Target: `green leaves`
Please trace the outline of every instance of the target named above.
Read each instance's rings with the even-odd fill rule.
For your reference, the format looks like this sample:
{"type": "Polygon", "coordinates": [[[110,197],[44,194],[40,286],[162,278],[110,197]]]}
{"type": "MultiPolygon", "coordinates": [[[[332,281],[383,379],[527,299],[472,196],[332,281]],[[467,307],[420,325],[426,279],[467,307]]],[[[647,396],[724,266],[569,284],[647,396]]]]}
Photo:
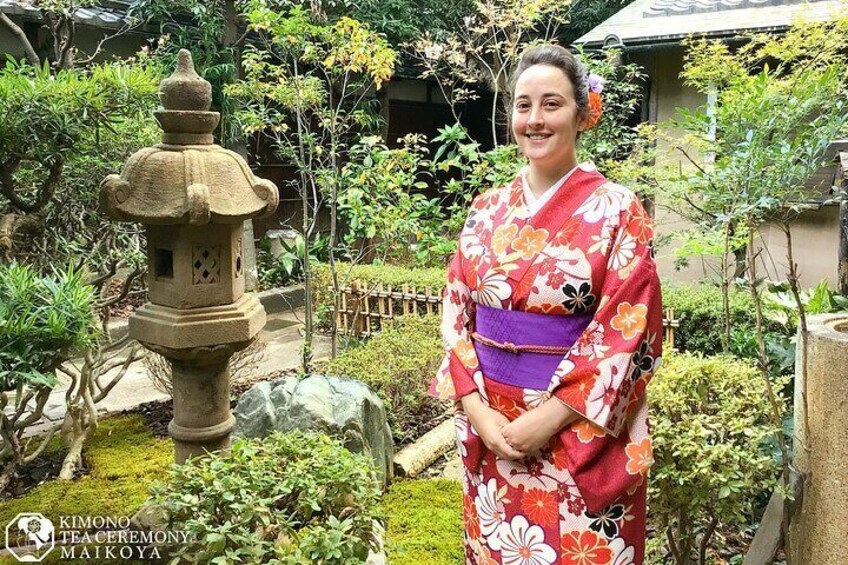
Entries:
{"type": "Polygon", "coordinates": [[[188,533],[189,544],[176,548],[173,558],[182,563],[243,563],[345,565],[364,562],[375,538],[375,519],[379,518],[377,507],[379,492],[373,473],[373,464],[368,457],[351,454],[338,441],[317,433],[296,431],[283,434],[276,432],[264,439],[237,440],[228,455],[215,455],[172,468],[168,482],[155,484],[151,489],[156,501],[166,509],[172,526],[188,533]]]}
{"type": "Polygon", "coordinates": [[[52,276],[42,277],[26,266],[13,263],[0,266],[0,343],[4,344],[0,350],[0,390],[11,390],[20,385],[53,387],[56,383],[54,371],[58,364],[68,359],[73,352],[93,345],[97,337],[97,319],[93,309],[95,298],[93,287],[86,285],[81,272],[73,270],[55,270],[52,276]]]}
{"type": "MultiPolygon", "coordinates": [[[[764,384],[753,365],[726,356],[708,357],[690,354],[672,354],[664,358],[663,366],[651,382],[652,426],[655,465],[649,482],[650,507],[660,529],[672,531],[676,540],[690,540],[692,548],[714,516],[723,524],[746,523],[757,501],[775,485],[779,465],[772,458],[768,443],[774,432],[768,416],[770,409],[764,384]]],[[[781,406],[785,411],[785,399],[779,399],[781,406]]]]}

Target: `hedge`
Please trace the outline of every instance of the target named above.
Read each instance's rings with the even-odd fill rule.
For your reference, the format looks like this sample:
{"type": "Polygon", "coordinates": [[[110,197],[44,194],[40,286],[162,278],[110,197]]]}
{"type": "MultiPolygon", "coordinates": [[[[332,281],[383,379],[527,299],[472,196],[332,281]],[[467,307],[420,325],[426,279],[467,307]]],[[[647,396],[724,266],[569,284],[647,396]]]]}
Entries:
{"type": "Polygon", "coordinates": [[[440,322],[437,315],[411,316],[399,318],[394,329],[385,330],[367,342],[344,352],[321,368],[321,372],[360,380],[376,392],[385,403],[389,424],[396,442],[400,444],[412,441],[433,427],[433,422],[445,413],[444,405],[427,394],[428,384],[435,375],[444,352],[439,329],[440,322]]]}
{"type": "MultiPolygon", "coordinates": [[[[664,308],[672,308],[679,325],[675,333],[675,347],[682,351],[699,351],[707,355],[721,352],[721,339],[723,320],[721,291],[718,287],[703,283],[685,284],[662,281],[664,308]]],[[[444,269],[435,268],[421,269],[380,265],[356,265],[351,268],[349,264],[339,263],[339,272],[346,273],[349,281],[358,280],[369,286],[375,286],[381,283],[386,286],[400,287],[404,284],[421,288],[429,287],[433,293],[440,292],[444,285],[446,276],[444,269]]],[[[737,331],[752,332],[755,325],[755,311],[752,298],[746,290],[732,287],[729,292],[732,325],[737,331]]],[[[332,300],[326,289],[330,284],[329,266],[325,264],[319,264],[314,267],[316,306],[330,309],[332,300]]],[[[790,330],[765,318],[764,321],[766,332],[785,333],[790,330]]]]}

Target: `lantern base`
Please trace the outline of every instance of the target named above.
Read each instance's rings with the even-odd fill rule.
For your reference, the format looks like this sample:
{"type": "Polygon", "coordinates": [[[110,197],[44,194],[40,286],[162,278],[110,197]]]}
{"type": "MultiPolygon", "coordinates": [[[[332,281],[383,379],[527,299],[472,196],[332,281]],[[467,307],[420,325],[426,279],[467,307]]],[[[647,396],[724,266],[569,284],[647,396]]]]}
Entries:
{"type": "Polygon", "coordinates": [[[248,342],[264,327],[266,316],[263,306],[253,295],[245,294],[234,303],[225,305],[186,309],[179,309],[148,303],[135,312],[129,319],[129,335],[140,342],[173,349],[181,349],[212,346],[240,342],[248,342]]]}

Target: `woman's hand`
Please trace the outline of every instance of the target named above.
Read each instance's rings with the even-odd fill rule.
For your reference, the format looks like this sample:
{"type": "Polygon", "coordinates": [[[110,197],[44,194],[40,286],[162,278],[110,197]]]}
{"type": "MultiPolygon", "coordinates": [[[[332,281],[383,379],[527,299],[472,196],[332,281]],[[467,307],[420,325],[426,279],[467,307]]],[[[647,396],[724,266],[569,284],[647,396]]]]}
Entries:
{"type": "Polygon", "coordinates": [[[557,399],[549,399],[536,408],[527,411],[501,429],[501,433],[508,444],[514,449],[532,455],[548,445],[550,439],[564,427],[579,418],[578,414],[557,399]]]}
{"type": "Polygon", "coordinates": [[[499,412],[485,405],[480,397],[479,393],[475,392],[462,398],[462,407],[466,414],[470,423],[488,449],[501,459],[510,460],[517,460],[523,458],[526,454],[520,450],[514,448],[509,445],[501,432],[502,428],[510,423],[508,418],[499,412]]]}

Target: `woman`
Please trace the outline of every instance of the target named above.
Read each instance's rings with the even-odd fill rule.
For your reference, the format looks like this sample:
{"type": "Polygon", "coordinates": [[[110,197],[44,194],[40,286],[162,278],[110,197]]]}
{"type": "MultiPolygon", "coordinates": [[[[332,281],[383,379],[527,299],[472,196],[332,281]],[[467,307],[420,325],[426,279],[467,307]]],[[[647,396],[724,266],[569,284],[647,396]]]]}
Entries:
{"type": "Polygon", "coordinates": [[[660,287],[652,254],[650,220],[637,197],[629,190],[606,180],[591,163],[577,164],[576,145],[580,133],[594,124],[600,113],[600,82],[566,49],[546,44],[524,52],[514,76],[513,134],[529,164],[511,184],[479,195],[473,202],[449,271],[441,326],[447,352],[430,393],[458,401],[455,418],[464,471],[464,543],[467,564],[556,565],[626,565],[643,563],[645,535],[646,474],[653,461],[647,423],[645,386],[660,363],[662,332],[660,287]]]}

